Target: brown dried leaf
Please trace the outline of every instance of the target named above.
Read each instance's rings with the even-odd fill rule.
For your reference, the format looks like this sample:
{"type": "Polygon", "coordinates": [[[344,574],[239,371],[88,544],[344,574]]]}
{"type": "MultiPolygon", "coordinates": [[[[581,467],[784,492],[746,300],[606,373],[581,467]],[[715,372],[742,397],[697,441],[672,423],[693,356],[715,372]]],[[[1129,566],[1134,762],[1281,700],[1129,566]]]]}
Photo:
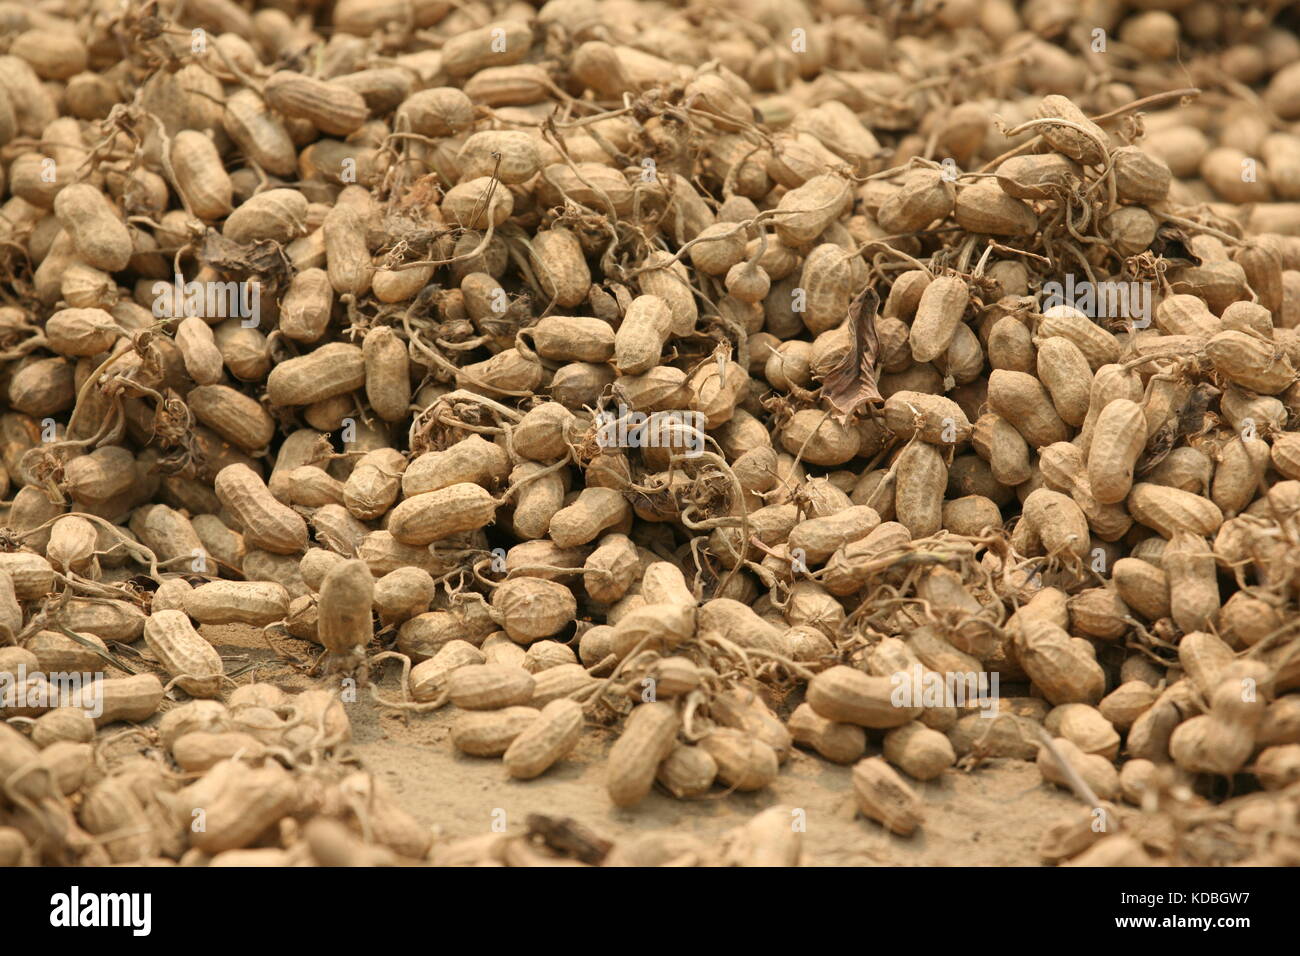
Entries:
{"type": "Polygon", "coordinates": [[[529,813],[527,823],[529,836],[536,838],[553,851],[591,865],[599,865],[613,847],[613,843],[572,818],[529,813]]]}
{"type": "Polygon", "coordinates": [[[290,266],[280,245],[272,240],[260,240],[247,245],[237,243],[210,229],[204,237],[199,254],[200,263],[222,274],[240,277],[257,276],[264,285],[269,284],[275,285],[290,273],[290,266]]]}
{"type": "Polygon", "coordinates": [[[1205,415],[1211,401],[1220,394],[1219,390],[1205,383],[1199,383],[1194,388],[1179,413],[1178,422],[1179,432],[1183,435],[1195,435],[1204,430],[1204,423],[1205,415]]]}
{"type": "Polygon", "coordinates": [[[840,363],[825,376],[822,386],[822,395],[828,402],[839,421],[845,422],[854,415],[861,406],[870,402],[883,401],[878,389],[876,363],[879,345],[875,323],[880,301],[876,292],[868,286],[853,300],[848,311],[848,323],[851,339],[851,348],[840,363]]]}
{"type": "Polygon", "coordinates": [[[1150,250],[1156,257],[1168,260],[1170,266],[1180,266],[1187,265],[1198,266],[1202,264],[1202,259],[1190,251],[1187,244],[1190,239],[1186,231],[1176,226],[1166,223],[1158,228],[1156,235],[1150,246],[1150,250]]]}
{"type": "Polygon", "coordinates": [[[1204,383],[1200,383],[1192,390],[1177,417],[1163,424],[1148,441],[1146,451],[1137,468],[1138,475],[1146,475],[1163,461],[1182,438],[1199,435],[1205,430],[1205,418],[1210,402],[1220,394],[1218,390],[1204,383]]]}
{"type": "Polygon", "coordinates": [[[1160,427],[1149,440],[1144,454],[1136,468],[1136,473],[1140,476],[1147,474],[1160,464],[1174,448],[1179,436],[1177,425],[1175,421],[1169,421],[1160,427]]]}

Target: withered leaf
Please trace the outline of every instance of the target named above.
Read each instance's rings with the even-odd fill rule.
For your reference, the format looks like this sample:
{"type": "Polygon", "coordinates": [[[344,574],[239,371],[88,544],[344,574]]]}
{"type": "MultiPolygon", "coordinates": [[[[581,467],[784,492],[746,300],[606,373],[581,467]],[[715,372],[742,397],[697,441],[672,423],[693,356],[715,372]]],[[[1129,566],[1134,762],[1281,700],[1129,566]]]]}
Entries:
{"type": "Polygon", "coordinates": [[[1202,260],[1190,251],[1187,245],[1190,238],[1185,231],[1176,226],[1167,223],[1160,226],[1149,250],[1158,258],[1162,257],[1174,265],[1187,265],[1198,266],[1202,264],[1202,260]]]}
{"type": "Polygon", "coordinates": [[[201,263],[222,274],[244,277],[254,275],[262,277],[264,281],[275,280],[288,273],[289,267],[281,247],[272,240],[260,240],[248,245],[237,243],[210,229],[204,237],[199,256],[201,263]]]}
{"type": "Polygon", "coordinates": [[[1178,420],[1178,430],[1183,435],[1193,435],[1198,434],[1203,430],[1205,415],[1211,401],[1220,394],[1219,390],[1205,383],[1199,383],[1192,391],[1179,413],[1178,420]]]}
{"type": "Polygon", "coordinates": [[[1178,426],[1175,422],[1171,421],[1164,424],[1156,431],[1148,442],[1144,453],[1136,467],[1136,473],[1140,476],[1147,474],[1160,464],[1174,448],[1179,436],[1178,426]]]}
{"type": "Polygon", "coordinates": [[[1147,443],[1146,450],[1136,469],[1139,475],[1147,474],[1163,461],[1183,437],[1200,434],[1204,430],[1206,412],[1211,401],[1220,394],[1218,390],[1204,383],[1200,383],[1193,389],[1176,417],[1165,423],[1155,432],[1147,443]]]}
{"type": "Polygon", "coordinates": [[[876,292],[868,286],[849,305],[848,322],[851,345],[844,358],[823,378],[822,393],[834,412],[834,417],[842,423],[852,417],[864,404],[883,400],[878,390],[876,364],[879,345],[875,322],[880,301],[876,292]]]}
{"type": "Polygon", "coordinates": [[[529,835],[538,839],[548,847],[558,853],[592,865],[599,864],[608,854],[614,844],[572,818],[529,813],[526,821],[529,835]]]}

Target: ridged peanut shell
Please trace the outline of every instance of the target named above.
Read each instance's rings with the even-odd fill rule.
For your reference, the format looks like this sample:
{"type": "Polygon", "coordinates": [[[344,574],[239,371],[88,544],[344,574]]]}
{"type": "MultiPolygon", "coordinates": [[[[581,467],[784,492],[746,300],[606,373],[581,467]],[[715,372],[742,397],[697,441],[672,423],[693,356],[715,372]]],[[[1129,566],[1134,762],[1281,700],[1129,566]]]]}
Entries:
{"type": "Polygon", "coordinates": [[[808,702],[817,714],[829,720],[850,723],[873,729],[886,729],[899,726],[919,716],[922,708],[913,706],[897,706],[894,702],[896,684],[889,678],[873,677],[848,666],[838,665],[816,675],[809,683],[807,695],[808,702]]]}
{"type": "Polygon", "coordinates": [[[399,543],[411,545],[425,545],[461,532],[477,530],[491,523],[495,517],[497,503],[490,493],[478,485],[462,482],[438,490],[409,497],[395,507],[389,517],[389,531],[399,543]]]}
{"type": "Polygon", "coordinates": [[[672,751],[679,725],[677,714],[671,705],[660,702],[642,703],[635,708],[625,721],[622,733],[611,749],[607,761],[606,789],[615,806],[628,807],[636,804],[648,794],[653,783],[658,766],[672,751]]]}
{"type": "Polygon", "coordinates": [[[224,674],[222,661],[214,647],[196,631],[184,611],[168,610],[153,613],[144,625],[144,637],[146,644],[163,667],[183,690],[195,697],[215,697],[219,695],[224,674]]]}
{"type": "Polygon", "coordinates": [[[852,781],[855,799],[859,810],[866,816],[884,825],[887,829],[904,836],[910,835],[924,820],[924,812],[920,797],[881,757],[871,757],[858,762],[853,768],[852,781]]]}

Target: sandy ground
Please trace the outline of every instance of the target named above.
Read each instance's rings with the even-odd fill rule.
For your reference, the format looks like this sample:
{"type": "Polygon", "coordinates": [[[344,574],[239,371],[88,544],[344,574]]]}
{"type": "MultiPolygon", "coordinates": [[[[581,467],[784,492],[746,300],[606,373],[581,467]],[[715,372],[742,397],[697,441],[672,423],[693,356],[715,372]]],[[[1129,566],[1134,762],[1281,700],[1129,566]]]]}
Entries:
{"type": "MultiPolygon", "coordinates": [[[[511,781],[498,759],[467,757],[451,747],[450,730],[456,711],[452,706],[431,714],[405,715],[379,707],[364,693],[348,707],[356,754],[366,769],[386,780],[409,812],[451,839],[488,833],[503,810],[509,830],[521,829],[528,812],[571,817],[610,840],[664,830],[688,833],[710,842],[770,805],[782,804],[805,811],[805,862],[823,865],[1041,865],[1034,849],[1042,832],[1078,804],[1072,796],[1044,784],[1033,765],[1015,760],[991,760],[972,773],[950,771],[938,780],[917,786],[926,804],[925,825],[909,838],[900,837],[855,814],[848,767],[834,765],[813,754],[796,750],[773,786],[759,793],[736,793],[686,802],[657,791],[633,809],[618,809],[610,803],[604,789],[604,756],[613,739],[607,730],[590,728],[575,753],[535,781],[511,781]]],[[[279,661],[256,629],[233,626],[203,628],[233,670],[246,660],[266,664],[238,678],[242,684],[252,673],[291,692],[311,686],[311,681],[279,661]]],[[[276,647],[306,660],[312,655],[312,644],[277,637],[276,647]]],[[[380,684],[387,696],[397,697],[397,666],[390,666],[380,684]]]]}

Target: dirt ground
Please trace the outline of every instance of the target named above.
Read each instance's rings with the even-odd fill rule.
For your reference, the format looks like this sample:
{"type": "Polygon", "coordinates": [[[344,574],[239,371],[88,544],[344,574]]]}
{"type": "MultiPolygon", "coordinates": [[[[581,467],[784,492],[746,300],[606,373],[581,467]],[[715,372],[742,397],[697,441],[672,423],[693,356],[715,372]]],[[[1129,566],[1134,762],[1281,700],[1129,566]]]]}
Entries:
{"type": "MultiPolygon", "coordinates": [[[[1032,764],[1013,760],[991,760],[972,773],[951,770],[936,781],[916,785],[926,804],[925,824],[909,838],[900,837],[855,814],[849,768],[832,764],[813,754],[796,749],[772,787],[757,793],[734,793],[696,801],[681,801],[656,790],[634,809],[613,807],[604,790],[604,756],[614,738],[602,729],[592,728],[571,756],[535,781],[511,781],[499,760],[462,755],[451,746],[450,730],[456,711],[452,706],[431,714],[406,715],[380,707],[364,692],[348,708],[355,752],[364,768],[386,780],[409,812],[450,839],[488,833],[502,810],[509,830],[520,829],[528,812],[572,817],[611,841],[663,830],[689,833],[709,843],[770,805],[782,804],[805,811],[805,863],[836,866],[909,865],[1040,866],[1035,847],[1043,831],[1079,804],[1071,795],[1043,783],[1032,764]]],[[[233,625],[203,628],[233,670],[248,662],[260,662],[249,674],[293,692],[310,686],[311,681],[280,661],[257,629],[233,625]]],[[[314,645],[277,636],[275,647],[307,661],[314,645]]],[[[396,698],[398,667],[390,664],[379,684],[386,697],[396,698]]]]}

